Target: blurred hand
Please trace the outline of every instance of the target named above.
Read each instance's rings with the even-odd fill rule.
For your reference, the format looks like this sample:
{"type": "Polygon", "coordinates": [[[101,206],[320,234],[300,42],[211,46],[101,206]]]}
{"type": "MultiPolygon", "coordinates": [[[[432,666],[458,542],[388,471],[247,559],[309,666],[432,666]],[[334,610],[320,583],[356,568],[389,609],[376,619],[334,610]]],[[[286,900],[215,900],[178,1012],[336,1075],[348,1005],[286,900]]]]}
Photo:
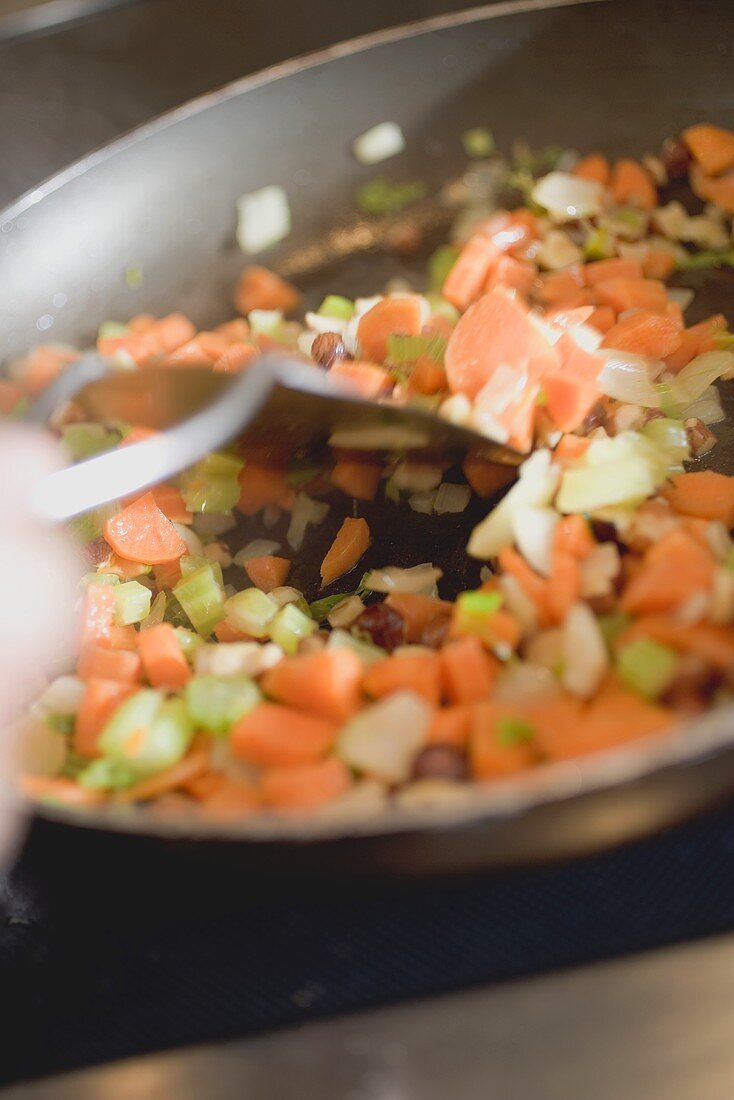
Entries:
{"type": "Polygon", "coordinates": [[[62,528],[50,528],[32,516],[27,505],[33,483],[62,465],[61,457],[52,439],[33,429],[18,425],[2,424],[0,428],[0,619],[2,630],[0,645],[0,860],[6,855],[17,832],[17,799],[14,781],[12,724],[40,686],[46,663],[63,656],[71,644],[76,583],[80,570],[73,546],[62,528]]]}

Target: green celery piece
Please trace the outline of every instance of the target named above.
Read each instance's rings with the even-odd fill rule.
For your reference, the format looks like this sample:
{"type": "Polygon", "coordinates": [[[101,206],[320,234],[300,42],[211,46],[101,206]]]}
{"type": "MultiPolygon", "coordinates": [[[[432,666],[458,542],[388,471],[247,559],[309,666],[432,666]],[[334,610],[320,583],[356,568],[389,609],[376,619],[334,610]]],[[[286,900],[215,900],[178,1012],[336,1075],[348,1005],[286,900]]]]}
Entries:
{"type": "Polygon", "coordinates": [[[456,602],[461,613],[465,613],[469,616],[489,616],[499,610],[502,604],[502,595],[498,592],[469,591],[459,594],[456,602]]]}
{"type": "Polygon", "coordinates": [[[717,350],[731,350],[734,346],[734,334],[727,332],[720,332],[714,335],[714,340],[717,350]]]}
{"type": "Polygon", "coordinates": [[[724,251],[708,250],[687,254],[685,259],[681,257],[678,261],[678,269],[687,271],[711,269],[726,266],[734,266],[734,249],[722,250],[724,251]]]}
{"type": "Polygon", "coordinates": [[[347,599],[359,593],[355,590],[354,592],[340,593],[324,597],[314,602],[309,605],[309,612],[314,621],[319,622],[326,620],[333,608],[347,599]]]}
{"type": "Polygon", "coordinates": [[[120,511],[120,502],[114,501],[78,516],[71,520],[68,526],[72,536],[81,542],[89,542],[102,537],[105,523],[109,519],[120,511]]]}
{"type": "Polygon", "coordinates": [[[584,250],[586,260],[591,261],[601,260],[611,258],[614,254],[614,243],[610,232],[607,228],[599,227],[593,230],[586,243],[584,250]]]}
{"type": "Polygon", "coordinates": [[[428,263],[428,274],[429,290],[434,291],[440,291],[460,253],[461,249],[448,245],[442,245],[430,257],[428,263]]]}
{"type": "Polygon", "coordinates": [[[80,578],[79,585],[83,590],[92,585],[98,584],[112,586],[117,586],[121,583],[120,578],[115,574],[89,572],[85,574],[80,578]]]}
{"type": "Polygon", "coordinates": [[[394,183],[383,177],[378,177],[365,183],[358,188],[355,194],[355,201],[358,208],[365,214],[374,215],[397,214],[413,202],[425,197],[428,192],[428,185],[423,181],[416,181],[405,183],[394,183]]]}
{"type": "Polygon", "coordinates": [[[227,623],[235,629],[245,632],[255,638],[262,638],[268,635],[271,623],[278,611],[278,604],[265,593],[254,587],[243,590],[228,598],[224,606],[224,611],[227,623]]]}
{"type": "Polygon", "coordinates": [[[484,127],[474,127],[464,132],[462,136],[462,144],[467,155],[471,158],[488,158],[496,153],[496,145],[494,137],[491,131],[484,127]]]}
{"type": "Polygon", "coordinates": [[[125,272],[125,282],[127,287],[132,290],[137,289],[142,285],[144,276],[142,266],[138,264],[131,264],[126,267],[125,272]]]}
{"type": "Polygon", "coordinates": [[[74,733],[75,720],[75,716],[67,714],[47,714],[44,719],[47,725],[53,730],[66,736],[70,736],[74,733]]]}
{"type": "Polygon", "coordinates": [[[173,593],[197,632],[207,637],[224,616],[224,593],[212,564],[205,565],[184,577],[173,587],[173,593]]]}
{"type": "Polygon", "coordinates": [[[176,626],[174,629],[178,641],[182,651],[189,661],[193,662],[197,651],[204,643],[203,638],[197,633],[182,626],[176,626]]]}
{"type": "Polygon", "coordinates": [[[723,564],[728,569],[734,571],[734,546],[728,552],[723,564]]]}
{"type": "Polygon", "coordinates": [[[570,468],[564,472],[556,502],[559,511],[566,514],[586,514],[617,505],[628,505],[650,497],[657,486],[656,475],[658,471],[653,469],[651,460],[646,462],[641,454],[593,466],[570,468]]]}
{"type": "Polygon", "coordinates": [[[598,617],[597,622],[608,650],[611,652],[615,641],[619,634],[630,625],[631,621],[630,617],[622,613],[609,613],[598,617]]]}
{"type": "Polygon", "coordinates": [[[186,577],[200,569],[207,566],[212,569],[214,575],[220,585],[224,585],[222,569],[220,562],[213,561],[203,555],[197,555],[185,554],[180,560],[180,568],[182,577],[186,577]]]}
{"type": "Polygon", "coordinates": [[[323,466],[308,466],[306,467],[300,467],[288,472],[286,476],[286,481],[290,486],[298,488],[307,484],[323,473],[327,469],[323,466]]]}
{"type": "Polygon", "coordinates": [[[659,398],[661,408],[667,418],[672,419],[680,419],[681,407],[675,397],[673,389],[670,382],[663,381],[655,384],[655,388],[659,398]]]}
{"type": "Polygon", "coordinates": [[[442,297],[440,293],[436,291],[429,291],[425,296],[433,315],[444,317],[453,324],[458,322],[460,315],[456,307],[442,297]]]}
{"type": "Polygon", "coordinates": [[[172,591],[166,593],[167,599],[163,621],[171,624],[176,628],[189,628],[191,624],[189,619],[185,611],[172,591]]]}
{"type": "Polygon", "coordinates": [[[115,615],[116,623],[121,626],[139,623],[149,615],[151,604],[151,590],[134,580],[115,586],[116,611],[115,615]]]}
{"type": "Polygon", "coordinates": [[[112,449],[121,441],[119,433],[107,431],[102,425],[91,423],[78,423],[65,426],[62,431],[62,442],[74,461],[78,461],[98,453],[112,449]]]}
{"type": "Polygon", "coordinates": [[[75,777],[78,783],[83,787],[90,790],[120,790],[130,786],[138,777],[135,771],[123,762],[106,758],[101,758],[89,763],[81,770],[77,771],[75,777]]]}
{"type": "Polygon", "coordinates": [[[656,418],[643,427],[642,434],[652,442],[658,449],[664,453],[668,461],[668,471],[672,473],[683,469],[683,463],[691,459],[689,438],[682,420],[670,418],[656,418]]]}
{"type": "Polygon", "coordinates": [[[399,364],[415,362],[420,356],[425,356],[438,363],[443,363],[448,340],[438,332],[430,336],[414,336],[402,334],[392,334],[387,337],[387,356],[389,361],[399,364]]]}
{"type": "Polygon", "coordinates": [[[280,609],[270,622],[268,626],[268,632],[271,640],[289,654],[296,654],[301,640],[310,636],[317,628],[317,623],[309,616],[292,604],[287,604],[280,609]]]}
{"type": "Polygon", "coordinates": [[[194,677],[186,684],[185,697],[188,713],[195,726],[215,735],[226,735],[236,721],[255,707],[261,700],[261,695],[256,685],[252,680],[242,677],[227,679],[211,676],[194,677]]]}
{"type": "Polygon", "coordinates": [[[510,747],[525,744],[533,740],[536,732],[532,724],[521,718],[507,715],[502,717],[497,720],[495,728],[497,739],[503,746],[510,747]]]}
{"type": "Polygon", "coordinates": [[[235,506],[240,496],[239,476],[244,466],[242,461],[231,455],[216,452],[208,455],[181,476],[181,490],[187,510],[198,513],[205,512],[220,513],[227,512],[235,506]]]}
{"type": "Polygon", "coordinates": [[[98,339],[107,339],[118,338],[126,335],[129,330],[128,325],[120,322],[110,320],[104,322],[99,326],[98,333],[98,339]]]}
{"type": "Polygon", "coordinates": [[[345,297],[338,295],[331,294],[326,296],[318,310],[320,316],[332,317],[344,320],[348,320],[353,316],[355,307],[353,301],[345,297]]]}
{"type": "Polygon", "coordinates": [[[624,647],[618,655],[616,665],[618,675],[626,687],[649,700],[656,700],[664,693],[674,680],[679,664],[679,655],[670,648],[649,639],[641,638],[624,647]]]}
{"type": "Polygon", "coordinates": [[[142,689],[121,704],[103,730],[99,740],[99,747],[104,757],[129,767],[136,777],[154,774],[177,763],[186,752],[193,738],[194,729],[183,699],[166,699],[162,692],[151,689],[142,689]]]}
{"type": "Polygon", "coordinates": [[[368,665],[387,656],[387,650],[357,637],[344,629],[336,629],[331,631],[325,647],[330,648],[347,648],[352,650],[368,665]]]}

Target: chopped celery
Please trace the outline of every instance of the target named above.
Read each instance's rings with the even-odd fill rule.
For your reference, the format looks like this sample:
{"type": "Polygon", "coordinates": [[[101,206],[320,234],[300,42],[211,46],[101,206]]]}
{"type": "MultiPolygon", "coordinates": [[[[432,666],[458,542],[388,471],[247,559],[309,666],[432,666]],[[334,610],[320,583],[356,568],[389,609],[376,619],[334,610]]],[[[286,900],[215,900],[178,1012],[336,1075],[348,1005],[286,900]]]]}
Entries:
{"type": "Polygon", "coordinates": [[[390,361],[398,364],[415,362],[419,357],[424,356],[438,363],[442,363],[447,345],[447,339],[438,332],[430,336],[414,336],[402,334],[390,334],[387,339],[387,356],[390,361]]]}
{"type": "Polygon", "coordinates": [[[198,555],[186,554],[180,560],[180,568],[182,577],[186,577],[195,572],[203,567],[209,566],[212,570],[219,584],[223,586],[224,582],[223,579],[222,568],[219,563],[208,558],[203,555],[198,555]]]}
{"type": "Polygon", "coordinates": [[[284,313],[280,310],[253,309],[248,315],[248,320],[253,336],[264,335],[276,340],[280,338],[284,322],[284,313]]]}
{"type": "Polygon", "coordinates": [[[224,593],[212,562],[181,578],[173,589],[173,593],[199,635],[208,636],[224,616],[224,593]]]}
{"type": "Polygon", "coordinates": [[[584,249],[585,258],[590,261],[597,260],[601,260],[613,257],[615,252],[613,237],[608,228],[599,227],[593,230],[586,242],[584,249]]]}
{"type": "Polygon", "coordinates": [[[134,580],[117,585],[115,589],[116,608],[115,615],[117,624],[121,626],[137,623],[146,618],[150,611],[151,601],[151,590],[134,580]]]}
{"type": "Polygon", "coordinates": [[[535,737],[535,729],[529,722],[519,717],[507,715],[498,719],[495,726],[495,730],[498,741],[504,746],[511,747],[528,743],[535,737]]]}
{"type": "Polygon", "coordinates": [[[75,517],[69,524],[69,529],[73,537],[82,542],[89,542],[102,537],[105,524],[107,520],[120,511],[120,502],[114,501],[75,517]]]}
{"type": "Polygon", "coordinates": [[[567,469],[563,474],[556,502],[559,512],[567,514],[579,514],[592,513],[609,506],[636,503],[653,494],[658,482],[653,462],[640,454],[592,466],[567,469]]]}
{"type": "Polygon", "coordinates": [[[460,619],[467,622],[479,616],[483,617],[491,615],[501,607],[502,601],[502,595],[498,592],[468,591],[459,594],[456,601],[460,619]]]}
{"type": "Polygon", "coordinates": [[[440,291],[460,253],[461,249],[448,245],[439,247],[431,256],[428,261],[428,275],[429,289],[433,291],[440,291]]]}
{"type": "Polygon", "coordinates": [[[722,251],[706,250],[686,254],[685,258],[679,258],[677,266],[679,270],[702,270],[724,266],[734,266],[734,248],[722,251]]]}
{"type": "Polygon", "coordinates": [[[220,513],[228,511],[238,502],[240,494],[239,476],[244,466],[242,461],[231,455],[216,452],[208,455],[181,476],[181,490],[187,509],[195,513],[205,512],[220,513]]]}
{"type": "Polygon", "coordinates": [[[598,625],[608,649],[611,650],[618,635],[629,625],[631,621],[630,617],[622,613],[609,613],[598,617],[598,625]]]}
{"type": "Polygon", "coordinates": [[[132,290],[137,289],[143,284],[143,270],[141,265],[137,264],[127,265],[125,272],[125,282],[127,287],[132,290]]]}
{"type": "Polygon", "coordinates": [[[372,215],[397,214],[413,202],[424,197],[428,191],[428,185],[422,181],[415,181],[403,183],[394,183],[384,177],[378,177],[365,183],[358,188],[355,194],[355,201],[358,208],[364,213],[372,215]]]}
{"type": "Polygon", "coordinates": [[[78,423],[65,426],[62,431],[62,442],[74,461],[78,461],[114,447],[119,443],[121,437],[118,432],[107,431],[102,425],[94,423],[78,423]]]}
{"type": "Polygon", "coordinates": [[[683,469],[683,463],[691,458],[689,438],[682,420],[667,418],[659,418],[649,422],[642,430],[642,434],[666,457],[669,473],[677,472],[683,469]]]}
{"type": "Polygon", "coordinates": [[[555,167],[565,151],[561,146],[553,145],[534,150],[524,141],[514,141],[512,152],[512,160],[513,168],[519,172],[526,173],[536,176],[549,172],[555,167]]]}
{"type": "Polygon", "coordinates": [[[385,483],[385,498],[396,504],[400,504],[400,491],[393,476],[390,476],[385,483]]]}
{"type": "Polygon", "coordinates": [[[439,316],[445,318],[454,324],[459,320],[460,313],[451,303],[445,300],[438,292],[430,291],[425,296],[433,315],[439,316]]]}
{"type": "Polygon", "coordinates": [[[70,736],[73,734],[75,725],[75,716],[71,714],[48,714],[44,716],[44,720],[51,729],[66,736],[70,736]]]}
{"type": "Polygon", "coordinates": [[[305,467],[300,467],[288,472],[286,479],[287,483],[293,487],[298,488],[309,483],[325,472],[325,467],[321,466],[307,466],[305,467]]]}
{"type": "Polygon", "coordinates": [[[330,294],[326,296],[318,310],[318,314],[322,316],[338,318],[344,320],[349,320],[354,313],[354,301],[342,296],[330,294]]]}
{"type": "Polygon", "coordinates": [[[173,592],[167,592],[168,597],[164,614],[164,622],[168,622],[176,628],[187,628],[191,625],[189,618],[173,592]]]}
{"type": "Polygon", "coordinates": [[[106,321],[99,326],[98,333],[98,339],[109,339],[122,337],[127,334],[129,330],[126,324],[114,321],[106,321]]]}
{"type": "Polygon", "coordinates": [[[535,403],[537,407],[542,408],[547,407],[548,403],[548,398],[547,393],[543,386],[541,385],[538,390],[535,403]]]}
{"type": "Polygon", "coordinates": [[[120,578],[116,574],[106,573],[97,573],[91,572],[83,575],[80,579],[79,584],[82,589],[86,589],[91,585],[99,584],[112,586],[116,586],[120,584],[120,578]]]}
{"type": "Polygon", "coordinates": [[[659,403],[660,407],[667,417],[673,419],[679,419],[681,411],[680,405],[676,399],[674,391],[670,382],[663,381],[655,384],[655,389],[658,395],[659,403]]]}
{"type": "Polygon", "coordinates": [[[193,738],[194,729],[183,699],[166,699],[162,692],[151,689],[142,689],[120,705],[104,728],[99,740],[99,747],[104,757],[129,767],[136,777],[153,774],[175,764],[186,752],[193,738]]]}
{"type": "Polygon", "coordinates": [[[106,758],[101,758],[87,764],[82,770],[78,770],[75,777],[78,783],[83,787],[90,790],[119,790],[129,786],[136,780],[137,775],[126,763],[106,758]]]}
{"type": "Polygon", "coordinates": [[[165,614],[167,607],[167,597],[165,592],[160,591],[153,600],[148,614],[141,625],[141,629],[147,629],[153,626],[158,625],[164,621],[165,614]]]}
{"type": "Polygon", "coordinates": [[[236,629],[250,635],[255,638],[261,638],[267,636],[269,632],[269,625],[279,610],[277,603],[261,590],[253,587],[239,592],[229,598],[224,605],[224,610],[227,623],[236,629]]]}
{"type": "Polygon", "coordinates": [[[474,127],[464,132],[461,140],[467,156],[474,158],[486,158],[496,154],[496,145],[494,137],[491,131],[484,127],[474,127]]]}
{"type": "Polygon", "coordinates": [[[278,645],[287,653],[292,654],[296,653],[301,640],[311,635],[317,628],[317,624],[311,617],[300,610],[293,604],[288,604],[280,609],[269,624],[268,631],[271,640],[278,645]]]}
{"type": "Polygon", "coordinates": [[[387,650],[356,637],[344,629],[336,629],[331,631],[325,647],[330,648],[348,648],[357,654],[365,663],[370,664],[387,656],[387,650]]]}
{"type": "Polygon", "coordinates": [[[236,721],[260,702],[261,696],[257,687],[252,680],[241,677],[225,679],[209,675],[193,678],[187,683],[185,694],[186,704],[189,716],[196,726],[212,734],[221,735],[228,733],[231,727],[236,721]]]}
{"type": "Polygon", "coordinates": [[[713,337],[717,350],[734,350],[734,334],[727,332],[717,332],[713,337]]]}
{"type": "Polygon", "coordinates": [[[196,653],[204,643],[202,637],[198,634],[182,626],[178,626],[174,628],[176,636],[182,651],[189,661],[193,661],[196,653]]]}
{"type": "Polygon", "coordinates": [[[617,656],[617,673],[625,686],[650,700],[658,699],[668,688],[675,677],[679,664],[679,655],[671,649],[657,642],[644,638],[639,638],[624,648],[617,656]]]}
{"type": "Polygon", "coordinates": [[[323,598],[314,602],[309,605],[309,611],[312,618],[319,623],[326,620],[331,611],[340,603],[352,596],[357,595],[356,591],[355,592],[340,593],[323,598]]]}
{"type": "Polygon", "coordinates": [[[734,571],[734,546],[728,552],[725,559],[723,563],[725,568],[729,569],[734,571]]]}

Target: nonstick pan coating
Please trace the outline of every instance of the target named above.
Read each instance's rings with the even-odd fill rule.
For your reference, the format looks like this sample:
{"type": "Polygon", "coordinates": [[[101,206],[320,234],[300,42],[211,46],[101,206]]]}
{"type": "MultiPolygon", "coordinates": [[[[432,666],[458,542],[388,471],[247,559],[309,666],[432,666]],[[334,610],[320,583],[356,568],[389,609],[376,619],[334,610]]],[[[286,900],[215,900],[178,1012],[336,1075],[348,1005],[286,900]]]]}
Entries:
{"type": "MultiPolygon", "coordinates": [[[[399,270],[397,261],[381,254],[351,253],[307,273],[303,260],[339,226],[353,226],[352,192],[376,170],[359,166],[349,151],[354,137],[381,120],[397,120],[406,134],[407,150],[386,166],[394,179],[424,179],[436,187],[465,168],[459,135],[470,126],[489,125],[502,149],[520,136],[536,146],[555,142],[587,151],[600,147],[611,154],[642,154],[682,127],[705,118],[734,128],[734,8],[727,4],[681,0],[600,0],[582,3],[506,3],[377,35],[275,68],[185,106],[71,167],[0,214],[0,340],[7,356],[45,338],[84,344],[106,318],[181,309],[205,327],[229,316],[231,286],[244,261],[234,241],[236,198],[265,184],[280,183],[288,191],[295,231],[266,262],[285,271],[301,267],[307,297],[317,300],[324,291],[368,292],[399,270]],[[133,266],[143,272],[142,285],[130,289],[124,275],[133,266]]],[[[124,851],[127,858],[204,859],[210,868],[222,861],[251,869],[410,874],[460,872],[577,855],[621,842],[676,822],[728,796],[734,788],[734,717],[730,711],[712,715],[684,735],[648,742],[498,784],[460,817],[380,819],[346,833],[336,825],[208,825],[154,821],[142,814],[73,816],[61,810],[39,809],[34,825],[34,844],[73,856],[77,866],[124,851]]],[[[413,513],[390,516],[372,517],[377,542],[369,565],[437,560],[446,572],[446,595],[476,582],[478,567],[463,555],[456,528],[432,525],[413,513]]],[[[734,280],[730,274],[697,274],[701,315],[721,308],[734,323],[734,280]]],[[[734,467],[734,437],[727,423],[713,462],[724,470],[734,467]]],[[[314,544],[310,556],[296,566],[293,582],[309,588],[321,547],[314,544]]]]}

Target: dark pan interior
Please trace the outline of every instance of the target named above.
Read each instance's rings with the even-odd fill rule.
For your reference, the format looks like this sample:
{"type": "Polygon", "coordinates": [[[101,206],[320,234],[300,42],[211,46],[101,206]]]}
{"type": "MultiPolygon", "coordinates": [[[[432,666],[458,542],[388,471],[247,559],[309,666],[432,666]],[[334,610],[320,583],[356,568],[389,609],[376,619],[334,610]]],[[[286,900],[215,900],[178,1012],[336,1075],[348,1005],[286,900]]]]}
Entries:
{"type": "MultiPolygon", "coordinates": [[[[297,267],[304,250],[328,238],[335,226],[354,224],[352,195],[359,184],[381,173],[398,180],[426,179],[434,188],[466,167],[459,135],[470,126],[488,125],[504,150],[519,136],[538,146],[554,142],[585,151],[600,147],[612,154],[642,154],[683,126],[705,118],[734,127],[734,90],[731,79],[734,9],[729,5],[668,0],[601,0],[577,4],[504,4],[343,47],[244,81],[174,112],[64,172],[0,215],[0,343],[8,357],[41,339],[91,342],[99,322],[144,310],[159,313],[181,308],[203,327],[231,315],[231,287],[244,261],[234,239],[236,198],[270,182],[287,188],[294,232],[265,262],[287,271],[297,267]],[[353,137],[385,118],[400,122],[407,139],[407,151],[378,168],[358,165],[349,151],[353,137]],[[143,270],[142,285],[131,290],[125,278],[130,266],[143,270]]],[[[625,751],[627,771],[598,760],[579,766],[574,782],[541,781],[471,818],[442,828],[410,825],[389,836],[333,837],[252,836],[241,830],[172,829],[136,818],[110,822],[92,817],[86,823],[118,832],[118,843],[145,843],[146,831],[177,838],[178,850],[218,850],[245,862],[349,868],[358,843],[361,868],[406,871],[458,870],[558,856],[614,843],[680,818],[729,793],[734,779],[734,756],[722,727],[712,737],[665,753],[642,744],[625,751]]],[[[446,517],[442,523],[384,504],[367,509],[375,540],[368,566],[434,560],[445,569],[445,595],[476,583],[478,567],[463,555],[463,538],[474,516],[446,517]]],[[[299,281],[313,301],[329,290],[354,294],[373,291],[402,266],[385,254],[358,253],[324,265],[299,281]]],[[[698,273],[686,284],[702,291],[690,319],[721,309],[732,320],[733,276],[698,273]]],[[[315,566],[341,518],[336,507],[294,572],[293,582],[314,595],[315,566]]],[[[50,811],[43,827],[98,843],[63,814],[50,811]]],[[[714,463],[731,467],[734,439],[726,423],[714,463]]],[[[243,525],[242,539],[256,534],[253,525],[243,525]]]]}

